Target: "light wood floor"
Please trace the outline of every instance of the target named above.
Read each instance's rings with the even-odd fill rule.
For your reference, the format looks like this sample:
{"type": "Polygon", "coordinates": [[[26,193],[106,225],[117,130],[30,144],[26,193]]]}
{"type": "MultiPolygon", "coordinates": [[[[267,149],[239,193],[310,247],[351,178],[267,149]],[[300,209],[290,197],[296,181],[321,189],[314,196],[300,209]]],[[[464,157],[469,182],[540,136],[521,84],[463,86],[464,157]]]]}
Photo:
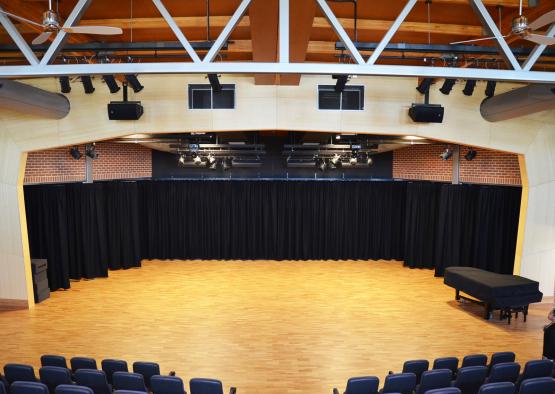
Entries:
{"type": "Polygon", "coordinates": [[[144,360],[160,362],[164,374],[173,369],[187,381],[193,377],[213,377],[223,380],[225,387],[237,386],[239,393],[330,393],[334,386],[343,388],[348,376],[377,375],[382,381],[388,370],[398,371],[405,359],[464,355],[469,353],[514,350],[520,362],[541,356],[542,330],[550,305],[538,304],[531,307],[528,323],[516,320],[509,326],[504,322],[482,320],[482,308],[474,305],[462,305],[454,301],[454,291],[446,286],[428,270],[410,270],[397,262],[351,261],[279,262],[271,261],[250,261],[230,262],[210,261],[164,262],[145,262],[142,268],[110,273],[110,278],[72,283],[72,290],[54,292],[51,298],[30,311],[0,312],[0,363],[15,362],[39,365],[39,355],[47,353],[88,356],[98,358],[121,358],[129,361],[144,360]]]}

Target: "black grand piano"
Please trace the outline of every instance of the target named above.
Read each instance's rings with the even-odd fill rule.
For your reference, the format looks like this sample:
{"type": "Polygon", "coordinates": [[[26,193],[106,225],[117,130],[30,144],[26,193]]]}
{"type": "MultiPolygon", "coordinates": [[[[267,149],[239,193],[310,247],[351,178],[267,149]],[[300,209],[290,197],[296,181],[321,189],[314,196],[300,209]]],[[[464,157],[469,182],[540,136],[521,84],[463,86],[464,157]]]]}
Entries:
{"type": "Polygon", "coordinates": [[[535,281],[516,275],[499,274],[471,267],[449,267],[445,269],[444,279],[444,283],[456,290],[456,299],[461,301],[461,299],[479,303],[485,306],[485,318],[490,319],[494,310],[500,310],[500,318],[507,318],[510,325],[512,313],[518,318],[518,311],[523,313],[525,322],[528,311],[529,304],[542,301],[543,293],[539,291],[539,283],[535,281]],[[470,297],[459,294],[463,292],[470,297]]]}

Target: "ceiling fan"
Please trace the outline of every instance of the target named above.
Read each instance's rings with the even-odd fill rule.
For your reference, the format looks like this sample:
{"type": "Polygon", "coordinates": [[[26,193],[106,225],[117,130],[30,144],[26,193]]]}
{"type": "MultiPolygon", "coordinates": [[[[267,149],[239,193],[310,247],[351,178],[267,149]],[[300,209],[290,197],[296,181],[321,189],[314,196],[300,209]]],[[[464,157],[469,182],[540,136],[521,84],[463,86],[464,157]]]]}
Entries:
{"type": "Polygon", "coordinates": [[[53,32],[63,31],[69,33],[93,34],[98,35],[115,35],[122,34],[122,28],[103,26],[83,26],[65,27],[61,26],[58,15],[52,8],[52,0],[49,0],[49,9],[43,13],[43,19],[42,24],[36,22],[20,16],[1,10],[0,12],[15,19],[37,26],[43,29],[43,32],[32,41],[32,45],[38,45],[47,41],[53,32]]]}
{"type": "MultiPolygon", "coordinates": [[[[534,43],[544,45],[555,45],[555,37],[549,37],[540,32],[534,32],[538,29],[550,24],[555,23],[555,9],[541,16],[532,22],[528,23],[528,19],[522,14],[522,0],[520,0],[520,7],[519,16],[513,18],[511,32],[503,37],[516,36],[534,43]]],[[[476,39],[453,42],[450,44],[460,44],[495,39],[495,37],[488,37],[476,39]]]]}

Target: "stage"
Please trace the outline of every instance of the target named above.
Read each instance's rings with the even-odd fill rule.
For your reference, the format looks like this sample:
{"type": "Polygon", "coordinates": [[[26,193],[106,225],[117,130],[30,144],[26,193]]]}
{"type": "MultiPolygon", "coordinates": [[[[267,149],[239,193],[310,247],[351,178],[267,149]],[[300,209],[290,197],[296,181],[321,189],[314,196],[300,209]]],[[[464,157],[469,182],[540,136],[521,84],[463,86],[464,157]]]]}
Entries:
{"type": "Polygon", "coordinates": [[[389,370],[399,371],[406,359],[442,357],[509,350],[516,352],[518,363],[541,357],[543,331],[551,304],[531,304],[527,324],[520,317],[509,326],[495,314],[492,321],[483,320],[481,306],[469,304],[462,305],[454,300],[454,290],[444,285],[442,278],[434,278],[432,270],[404,268],[400,262],[376,261],[146,261],[141,268],[110,272],[110,278],[71,282],[71,290],[54,292],[50,299],[30,310],[0,312],[0,363],[29,363],[38,368],[40,355],[47,353],[97,358],[117,358],[129,361],[152,361],[160,363],[163,374],[173,370],[187,382],[191,377],[212,377],[222,380],[225,387],[236,386],[239,393],[330,393],[333,387],[343,389],[347,379],[352,376],[378,375],[381,383],[389,370]]]}

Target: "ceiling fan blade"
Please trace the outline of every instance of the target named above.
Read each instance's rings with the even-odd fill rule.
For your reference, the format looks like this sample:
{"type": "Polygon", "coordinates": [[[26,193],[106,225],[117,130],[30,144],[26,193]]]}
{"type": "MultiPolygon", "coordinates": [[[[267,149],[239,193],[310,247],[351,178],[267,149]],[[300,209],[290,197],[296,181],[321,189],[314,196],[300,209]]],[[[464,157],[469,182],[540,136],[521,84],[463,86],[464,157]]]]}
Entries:
{"type": "MultiPolygon", "coordinates": [[[[454,45],[466,43],[483,41],[488,40],[492,40],[497,39],[494,37],[487,37],[483,38],[475,39],[459,41],[455,42],[451,42],[450,45],[454,45]]],[[[507,37],[508,35],[507,36],[503,36],[503,37],[507,37]]]]}
{"type": "Polygon", "coordinates": [[[32,41],[32,45],[39,45],[44,43],[48,40],[52,33],[53,32],[43,32],[32,41]]]}
{"type": "Polygon", "coordinates": [[[74,27],[67,27],[62,28],[65,32],[72,33],[92,34],[101,35],[118,35],[123,33],[122,28],[103,26],[76,26],[74,27]]]}
{"type": "Polygon", "coordinates": [[[8,16],[21,21],[27,23],[34,25],[38,27],[43,28],[43,25],[34,21],[28,19],[11,13],[1,10],[0,13],[4,14],[8,16]]]}
{"type": "Polygon", "coordinates": [[[552,23],[555,23],[555,10],[551,10],[553,11],[548,12],[535,20],[533,22],[529,23],[529,28],[533,30],[535,30],[542,27],[552,23]]]}
{"type": "Polygon", "coordinates": [[[529,41],[542,45],[550,46],[551,45],[555,45],[555,37],[548,37],[544,35],[538,34],[527,34],[524,38],[529,41]]]}

